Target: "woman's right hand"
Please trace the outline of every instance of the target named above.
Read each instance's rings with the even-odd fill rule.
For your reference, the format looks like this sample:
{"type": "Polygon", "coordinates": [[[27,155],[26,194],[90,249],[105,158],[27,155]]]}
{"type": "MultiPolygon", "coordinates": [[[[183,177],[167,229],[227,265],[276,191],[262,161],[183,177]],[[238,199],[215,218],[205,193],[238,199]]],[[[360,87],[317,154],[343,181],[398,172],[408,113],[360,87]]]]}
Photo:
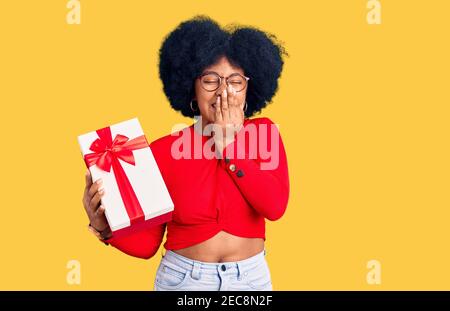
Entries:
{"type": "Polygon", "coordinates": [[[104,194],[104,190],[102,187],[102,180],[100,179],[93,183],[89,169],[88,168],[85,175],[86,179],[86,184],[82,201],[90,222],[91,226],[96,230],[103,233],[104,237],[107,238],[107,235],[110,235],[110,229],[105,214],[105,208],[100,204],[101,199],[104,194]]]}
{"type": "Polygon", "coordinates": [[[230,143],[234,141],[236,133],[239,132],[243,125],[245,118],[245,114],[243,108],[245,104],[239,104],[237,92],[236,92],[231,85],[226,88],[222,88],[220,93],[216,93],[217,99],[216,97],[214,120],[214,124],[222,129],[222,135],[214,136],[215,147],[221,155],[224,148],[230,143]]]}

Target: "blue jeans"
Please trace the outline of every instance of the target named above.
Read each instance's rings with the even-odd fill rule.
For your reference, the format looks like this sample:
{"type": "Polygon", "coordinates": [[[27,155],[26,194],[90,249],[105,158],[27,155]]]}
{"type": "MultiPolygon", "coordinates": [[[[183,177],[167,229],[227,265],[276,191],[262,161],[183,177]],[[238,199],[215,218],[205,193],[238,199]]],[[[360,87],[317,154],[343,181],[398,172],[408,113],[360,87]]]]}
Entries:
{"type": "Polygon", "coordinates": [[[168,291],[172,290],[189,291],[231,291],[235,290],[250,291],[272,291],[272,285],[270,271],[266,259],[266,249],[257,254],[244,260],[225,262],[204,262],[195,260],[188,258],[169,250],[162,256],[161,261],[158,267],[154,287],[154,291],[168,291]]]}

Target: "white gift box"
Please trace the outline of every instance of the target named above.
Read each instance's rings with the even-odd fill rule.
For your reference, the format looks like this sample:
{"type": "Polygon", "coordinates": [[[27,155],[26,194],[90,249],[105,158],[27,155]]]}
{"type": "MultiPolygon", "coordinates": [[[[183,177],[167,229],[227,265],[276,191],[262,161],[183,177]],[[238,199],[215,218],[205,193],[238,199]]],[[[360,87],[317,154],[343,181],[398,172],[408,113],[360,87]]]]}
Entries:
{"type": "Polygon", "coordinates": [[[114,236],[127,234],[132,231],[170,221],[174,205],[153,155],[137,118],[133,118],[107,127],[78,136],[78,140],[83,157],[91,173],[93,182],[101,178],[105,192],[100,203],[105,207],[105,215],[114,236]],[[132,141],[139,141],[140,145],[137,149],[133,147],[132,141]],[[110,171],[106,171],[104,167],[109,167],[110,171]]]}

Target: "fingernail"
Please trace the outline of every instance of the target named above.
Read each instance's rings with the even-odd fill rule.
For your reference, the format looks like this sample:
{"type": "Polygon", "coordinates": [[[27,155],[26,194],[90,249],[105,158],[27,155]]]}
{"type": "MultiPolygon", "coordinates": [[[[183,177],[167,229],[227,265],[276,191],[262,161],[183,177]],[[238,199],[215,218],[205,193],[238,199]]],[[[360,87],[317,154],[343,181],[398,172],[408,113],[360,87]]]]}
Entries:
{"type": "Polygon", "coordinates": [[[103,188],[98,191],[102,196],[104,193],[104,188],[103,188]]]}
{"type": "Polygon", "coordinates": [[[99,179],[95,182],[99,185],[102,184],[102,179],[99,179]]]}

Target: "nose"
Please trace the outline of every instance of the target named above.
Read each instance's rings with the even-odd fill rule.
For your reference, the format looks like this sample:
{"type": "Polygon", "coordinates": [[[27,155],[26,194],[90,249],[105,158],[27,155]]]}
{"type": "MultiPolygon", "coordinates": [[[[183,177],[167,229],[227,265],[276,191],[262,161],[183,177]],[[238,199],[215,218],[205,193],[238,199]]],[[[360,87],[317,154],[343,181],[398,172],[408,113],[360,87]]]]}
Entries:
{"type": "Polygon", "coordinates": [[[225,80],[226,79],[223,79],[221,84],[217,90],[216,90],[215,94],[216,96],[220,96],[222,94],[223,90],[227,88],[227,84],[225,80]]]}

